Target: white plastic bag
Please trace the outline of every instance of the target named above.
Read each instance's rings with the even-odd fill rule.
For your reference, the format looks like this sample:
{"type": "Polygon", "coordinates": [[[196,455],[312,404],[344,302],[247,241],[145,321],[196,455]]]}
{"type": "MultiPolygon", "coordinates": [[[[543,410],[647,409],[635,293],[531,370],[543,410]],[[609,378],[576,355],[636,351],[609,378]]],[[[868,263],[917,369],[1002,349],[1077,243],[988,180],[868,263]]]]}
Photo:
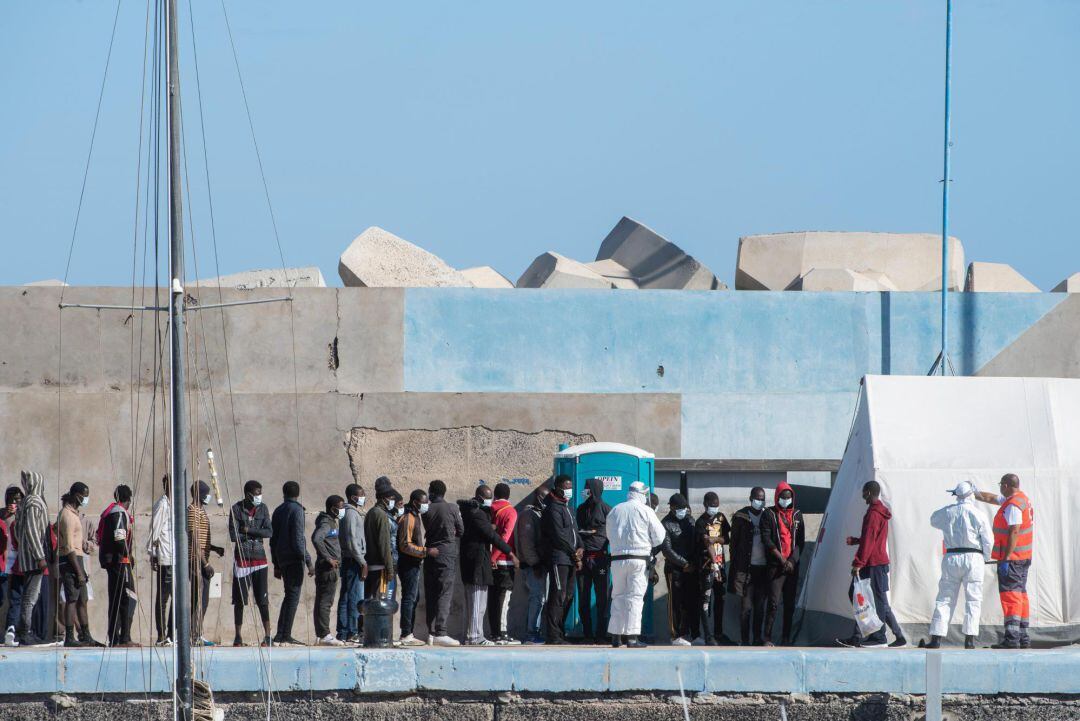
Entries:
{"type": "Polygon", "coordinates": [[[867,579],[855,578],[852,599],[854,615],[860,633],[864,638],[880,630],[884,625],[878,616],[874,603],[871,580],[867,579]]]}

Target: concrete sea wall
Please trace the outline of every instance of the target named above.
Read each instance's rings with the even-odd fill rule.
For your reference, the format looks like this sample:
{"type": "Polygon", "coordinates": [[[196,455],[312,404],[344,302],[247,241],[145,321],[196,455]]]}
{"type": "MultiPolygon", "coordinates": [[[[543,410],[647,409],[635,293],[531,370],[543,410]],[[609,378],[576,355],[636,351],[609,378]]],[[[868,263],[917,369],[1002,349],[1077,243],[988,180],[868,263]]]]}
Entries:
{"type": "MultiPolygon", "coordinates": [[[[215,451],[227,501],[236,501],[247,478],[263,481],[267,501],[276,506],[282,481],[300,479],[312,518],[326,497],[357,479],[371,492],[374,476],[388,474],[404,494],[438,476],[447,481],[453,496],[469,495],[478,480],[511,482],[516,501],[547,477],[558,442],[618,440],[673,458],[840,459],[862,376],[867,373],[924,374],[938,352],[938,295],[931,293],[829,293],[541,290],[296,288],[291,302],[193,312],[188,316],[192,474],[207,478],[205,448],[215,451]]],[[[138,538],[167,464],[166,413],[153,381],[168,377],[168,366],[155,368],[155,346],[168,350],[163,314],[109,310],[59,309],[60,287],[0,288],[0,478],[16,484],[22,467],[44,471],[51,505],[75,479],[91,485],[90,513],[101,512],[117,482],[135,487],[138,538]]],[[[952,294],[952,358],[958,372],[1008,374],[1021,356],[1028,372],[1038,372],[1037,362],[1070,373],[1074,339],[1059,345],[1047,341],[1054,328],[1074,327],[1080,308],[1063,294],[952,294]],[[1015,346],[1025,335],[1040,339],[1034,355],[1015,346]]],[[[65,303],[151,304],[154,289],[72,287],[65,290],[65,303]]],[[[212,600],[207,627],[220,640],[231,639],[228,560],[215,562],[224,575],[223,601],[212,600]]],[[[141,637],[150,635],[148,564],[139,567],[141,637]]],[[[93,626],[104,628],[104,573],[94,570],[93,626]]],[[[283,297],[284,289],[224,290],[223,301],[283,297]]],[[[195,303],[218,303],[217,289],[189,289],[195,303]]],[[[216,542],[224,540],[224,517],[212,512],[216,542]]]]}

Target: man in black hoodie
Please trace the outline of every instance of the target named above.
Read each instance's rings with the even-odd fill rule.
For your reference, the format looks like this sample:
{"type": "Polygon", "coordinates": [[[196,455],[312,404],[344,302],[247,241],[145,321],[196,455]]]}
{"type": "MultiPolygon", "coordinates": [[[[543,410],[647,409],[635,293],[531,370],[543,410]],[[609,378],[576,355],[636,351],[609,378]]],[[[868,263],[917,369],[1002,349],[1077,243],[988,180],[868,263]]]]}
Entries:
{"type": "Polygon", "coordinates": [[[339,523],[345,516],[345,499],[336,495],[331,495],[326,499],[325,512],[320,512],[315,521],[315,529],[311,540],[316,552],[315,575],[315,593],[314,626],[318,645],[333,646],[343,646],[344,642],[336,638],[330,629],[330,614],[337,591],[338,571],[341,561],[341,551],[339,539],[339,523]]]}
{"type": "Polygon", "coordinates": [[[573,495],[573,482],[569,476],[560,475],[555,478],[548,503],[543,512],[541,529],[542,541],[549,567],[549,590],[546,610],[546,643],[553,645],[566,644],[565,627],[566,618],[574,598],[575,572],[580,568],[583,555],[583,544],[575,523],[574,515],[568,507],[573,495]]]}
{"type": "Polygon", "coordinates": [[[429,638],[429,644],[443,646],[459,646],[459,642],[448,634],[447,623],[451,608],[455,578],[457,574],[460,539],[464,531],[463,522],[457,505],[445,500],[446,486],[442,480],[432,480],[428,487],[429,505],[427,512],[422,515],[425,533],[425,547],[429,556],[423,565],[424,590],[429,638]]]}
{"type": "Polygon", "coordinates": [[[243,614],[250,597],[254,596],[254,602],[259,612],[263,627],[263,646],[269,645],[271,640],[268,586],[268,561],[263,541],[273,536],[270,514],[263,500],[261,483],[250,479],[244,486],[244,498],[231,506],[229,521],[229,536],[234,545],[234,568],[232,590],[232,599],[235,633],[233,645],[237,647],[245,645],[242,638],[243,614]]]}
{"type": "Polygon", "coordinates": [[[665,561],[665,576],[669,591],[668,612],[672,645],[687,646],[691,645],[693,631],[697,628],[697,586],[694,525],[686,498],[680,493],[674,493],[669,500],[669,512],[662,521],[666,534],[661,548],[665,561]]]}
{"type": "Polygon", "coordinates": [[[765,548],[770,582],[770,591],[765,617],[764,646],[773,646],[772,637],[773,627],[779,602],[783,600],[782,645],[790,645],[799,568],[799,561],[804,544],[805,528],[801,513],[795,506],[793,490],[784,480],[777,485],[774,494],[774,505],[766,509],[762,515],[760,527],[761,538],[765,548]]]}
{"type": "Polygon", "coordinates": [[[492,489],[486,485],[479,485],[474,498],[458,502],[464,528],[461,540],[461,575],[464,586],[466,623],[465,644],[477,646],[491,646],[495,644],[484,636],[484,620],[487,608],[488,591],[493,582],[491,551],[492,546],[509,556],[513,564],[517,562],[510,546],[502,539],[492,522],[491,505],[494,499],[492,489]]]}
{"type": "Polygon", "coordinates": [[[306,565],[309,575],[314,576],[314,568],[306,544],[304,507],[299,503],[300,489],[298,482],[290,481],[284,484],[282,489],[284,500],[274,511],[272,517],[271,556],[275,577],[283,580],[284,596],[279,613],[276,636],[272,641],[276,644],[304,645],[292,636],[293,625],[300,598],[306,565]]]}
{"type": "Polygon", "coordinates": [[[578,593],[578,607],[585,640],[600,642],[608,625],[608,580],[610,561],[606,528],[606,519],[612,508],[602,500],[603,483],[598,477],[586,480],[586,489],[588,496],[576,510],[576,519],[583,546],[582,567],[577,577],[578,593]],[[595,634],[592,621],[591,602],[595,593],[597,625],[595,634]]]}

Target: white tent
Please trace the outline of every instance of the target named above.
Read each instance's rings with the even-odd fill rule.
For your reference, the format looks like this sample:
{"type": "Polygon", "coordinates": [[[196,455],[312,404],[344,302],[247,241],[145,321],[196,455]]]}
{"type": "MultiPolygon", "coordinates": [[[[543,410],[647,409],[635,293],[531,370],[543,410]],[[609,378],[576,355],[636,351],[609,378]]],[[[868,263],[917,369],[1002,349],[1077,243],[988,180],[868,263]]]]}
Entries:
{"type": "MultiPolygon", "coordinates": [[[[1041,378],[1004,378],[869,376],[865,379],[848,443],[832,491],[798,604],[802,620],[799,639],[817,646],[854,631],[847,594],[854,549],[845,545],[845,537],[859,535],[865,505],[860,496],[863,483],[876,479],[883,488],[882,500],[892,509],[889,543],[892,606],[910,641],[925,633],[932,615],[942,552],[941,534],[928,525],[932,511],[953,501],[946,491],[962,480],[973,481],[980,490],[995,490],[1002,474],[1016,473],[1035,510],[1034,556],[1028,584],[1031,603],[1031,634],[1034,642],[1073,642],[1080,636],[1080,380],[1041,378]]],[[[982,613],[983,641],[994,640],[1003,626],[994,565],[987,564],[982,613]]],[[[997,507],[979,503],[991,520],[997,507]]],[[[962,597],[953,624],[962,620],[962,597]]],[[[959,629],[955,625],[950,634],[958,639],[959,629]]]]}

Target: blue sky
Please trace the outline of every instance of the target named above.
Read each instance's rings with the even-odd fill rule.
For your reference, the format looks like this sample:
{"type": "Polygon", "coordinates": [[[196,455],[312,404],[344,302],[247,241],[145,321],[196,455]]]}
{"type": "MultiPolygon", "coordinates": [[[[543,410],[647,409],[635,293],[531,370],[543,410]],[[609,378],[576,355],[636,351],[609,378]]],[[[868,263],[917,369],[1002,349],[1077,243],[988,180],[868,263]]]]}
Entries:
{"type": "MultiPolygon", "coordinates": [[[[587,261],[622,214],[632,216],[666,235],[731,283],[739,235],[809,229],[940,232],[941,123],[944,0],[771,0],[767,2],[384,3],[229,0],[228,7],[287,264],[320,266],[329,283],[337,285],[337,256],[362,229],[377,224],[436,253],[456,267],[491,264],[514,281],[536,255],[550,249],[587,261]]],[[[968,260],[1008,262],[1045,290],[1080,268],[1080,212],[1075,171],[1080,165],[1080,3],[1069,0],[958,2],[955,38],[953,232],[964,241],[968,260]]],[[[63,276],[115,3],[7,0],[0,7],[0,222],[4,250],[0,285],[63,276]]],[[[146,3],[124,1],[72,265],[72,283],[126,285],[131,283],[140,88],[146,3]]],[[[280,265],[218,1],[195,2],[195,19],[221,272],[280,265]]],[[[186,0],[182,0],[185,119],[199,276],[213,275],[186,0]]]]}

